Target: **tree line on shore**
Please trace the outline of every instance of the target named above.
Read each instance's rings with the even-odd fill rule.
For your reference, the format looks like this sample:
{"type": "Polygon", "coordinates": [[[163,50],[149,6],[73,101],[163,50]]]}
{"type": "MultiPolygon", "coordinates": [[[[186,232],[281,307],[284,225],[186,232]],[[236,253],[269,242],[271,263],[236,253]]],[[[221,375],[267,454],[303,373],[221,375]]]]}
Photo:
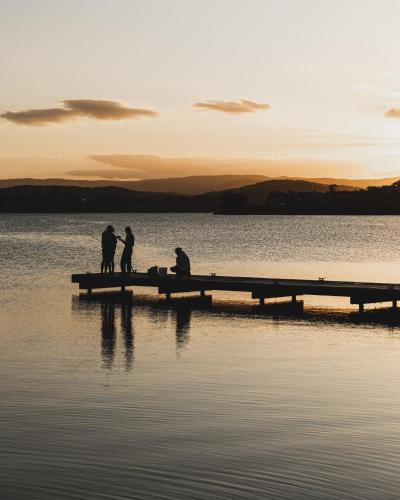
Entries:
{"type": "Polygon", "coordinates": [[[290,189],[286,191],[273,190],[266,193],[262,201],[251,199],[245,194],[249,191],[242,188],[220,192],[211,192],[196,196],[161,193],[134,191],[125,188],[111,187],[94,188],[65,186],[18,186],[0,189],[0,213],[64,213],[117,212],[206,212],[227,214],[400,214],[400,181],[388,186],[351,190],[339,190],[334,184],[321,191],[313,190],[300,192],[290,189]]]}
{"type": "Polygon", "coordinates": [[[290,190],[286,192],[271,191],[266,197],[264,202],[260,204],[251,204],[240,191],[223,193],[221,200],[221,213],[238,214],[310,214],[315,215],[324,214],[328,215],[383,214],[400,214],[400,182],[398,181],[389,186],[373,187],[349,191],[338,191],[335,185],[330,185],[328,191],[324,192],[311,191],[307,192],[297,192],[290,190]]]}

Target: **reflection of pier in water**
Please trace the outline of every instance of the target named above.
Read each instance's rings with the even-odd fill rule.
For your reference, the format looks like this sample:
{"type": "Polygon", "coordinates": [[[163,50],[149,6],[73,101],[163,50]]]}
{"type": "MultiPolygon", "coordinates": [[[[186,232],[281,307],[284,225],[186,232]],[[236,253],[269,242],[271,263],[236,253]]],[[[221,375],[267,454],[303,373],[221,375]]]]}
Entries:
{"type": "Polygon", "coordinates": [[[133,316],[133,307],[132,294],[125,294],[122,298],[121,295],[107,293],[93,295],[90,300],[82,296],[77,297],[73,297],[72,308],[74,312],[90,309],[91,310],[99,310],[101,319],[101,325],[100,329],[101,339],[101,354],[103,361],[103,366],[108,369],[112,368],[114,364],[117,339],[117,332],[116,319],[119,314],[120,320],[120,331],[124,346],[125,368],[128,372],[132,367],[134,362],[134,339],[133,316]]]}
{"type": "Polygon", "coordinates": [[[291,303],[279,303],[261,308],[244,302],[230,301],[212,302],[198,297],[178,298],[167,302],[146,296],[135,296],[135,301],[131,292],[122,293],[114,292],[101,292],[90,295],[82,294],[72,297],[72,309],[76,314],[86,310],[99,311],[101,319],[101,353],[104,367],[109,369],[113,367],[118,334],[116,325],[119,316],[120,320],[120,332],[124,346],[125,368],[128,372],[133,366],[135,359],[135,333],[134,329],[135,313],[145,313],[149,320],[156,323],[159,329],[167,328],[171,317],[175,323],[175,338],[178,360],[188,345],[192,318],[194,310],[198,317],[233,319],[247,317],[249,321],[264,317],[268,317],[275,321],[299,321],[317,324],[353,324],[378,325],[394,328],[400,327],[400,314],[391,308],[371,310],[362,315],[355,312],[350,313],[346,310],[337,310],[317,308],[302,312],[293,308],[291,303]]]}
{"type": "Polygon", "coordinates": [[[111,368],[114,362],[116,338],[115,315],[115,305],[113,302],[105,301],[101,304],[101,352],[105,368],[111,368]]]}
{"type": "Polygon", "coordinates": [[[189,307],[179,307],[175,308],[176,330],[176,343],[177,353],[181,352],[187,345],[189,341],[189,336],[191,317],[191,313],[192,309],[189,307]]]}
{"type": "Polygon", "coordinates": [[[131,300],[129,303],[123,301],[121,305],[121,330],[124,337],[125,355],[125,365],[127,370],[130,370],[133,364],[134,358],[134,342],[132,322],[133,305],[131,300]]]}
{"type": "Polygon", "coordinates": [[[147,310],[151,320],[155,321],[161,325],[168,322],[171,317],[175,323],[175,332],[177,355],[181,356],[189,341],[189,335],[192,309],[202,307],[209,303],[205,301],[198,301],[191,299],[183,299],[171,302],[171,304],[158,307],[158,303],[146,300],[133,300],[133,294],[128,292],[124,294],[107,292],[90,295],[82,294],[72,299],[72,308],[74,312],[89,310],[96,310],[100,312],[101,322],[100,332],[101,340],[101,354],[103,361],[103,366],[108,369],[112,368],[115,360],[118,331],[116,324],[119,316],[120,320],[120,331],[124,345],[125,367],[128,372],[134,364],[135,356],[134,331],[134,310],[139,311],[147,310]]]}

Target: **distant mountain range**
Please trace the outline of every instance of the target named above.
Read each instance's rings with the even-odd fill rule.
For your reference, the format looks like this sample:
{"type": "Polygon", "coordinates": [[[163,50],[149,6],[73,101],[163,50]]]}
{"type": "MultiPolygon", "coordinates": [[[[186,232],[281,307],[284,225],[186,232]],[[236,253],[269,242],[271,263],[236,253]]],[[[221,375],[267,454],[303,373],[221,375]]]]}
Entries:
{"type": "Polygon", "coordinates": [[[237,188],[269,179],[262,175],[216,175],[214,176],[195,176],[129,181],[101,180],[82,180],[55,178],[43,179],[26,178],[18,179],[8,179],[0,180],[0,188],[5,187],[10,187],[22,185],[29,185],[91,187],[118,187],[137,191],[150,192],[159,192],[189,195],[196,195],[211,191],[220,191],[237,188]]]}
{"type": "MultiPolygon", "coordinates": [[[[324,185],[337,184],[341,190],[345,186],[356,188],[364,188],[370,186],[387,186],[400,179],[400,177],[377,179],[350,179],[316,178],[309,179],[284,177],[272,178],[260,175],[208,175],[206,176],[194,176],[132,181],[97,180],[81,180],[54,178],[44,179],[25,178],[19,179],[0,179],[0,188],[24,185],[63,186],[88,187],[104,187],[113,186],[138,191],[172,193],[195,196],[213,191],[221,191],[239,188],[266,181],[277,182],[291,182],[298,181],[324,185]]],[[[296,188],[302,188],[299,183],[296,188]]],[[[280,183],[281,188],[285,185],[280,183]]]]}

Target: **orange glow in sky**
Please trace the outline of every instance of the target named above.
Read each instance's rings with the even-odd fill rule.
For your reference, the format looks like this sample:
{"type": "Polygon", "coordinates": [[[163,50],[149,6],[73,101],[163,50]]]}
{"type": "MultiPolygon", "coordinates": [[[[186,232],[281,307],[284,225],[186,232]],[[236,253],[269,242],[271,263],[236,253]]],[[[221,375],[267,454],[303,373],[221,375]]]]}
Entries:
{"type": "Polygon", "coordinates": [[[73,0],[69,2],[4,0],[0,20],[1,63],[0,96],[0,177],[94,177],[141,178],[197,174],[242,173],[301,176],[380,177],[400,175],[400,84],[397,68],[398,62],[400,3],[396,0],[339,0],[335,2],[316,0],[237,0],[135,1],[73,0]]]}

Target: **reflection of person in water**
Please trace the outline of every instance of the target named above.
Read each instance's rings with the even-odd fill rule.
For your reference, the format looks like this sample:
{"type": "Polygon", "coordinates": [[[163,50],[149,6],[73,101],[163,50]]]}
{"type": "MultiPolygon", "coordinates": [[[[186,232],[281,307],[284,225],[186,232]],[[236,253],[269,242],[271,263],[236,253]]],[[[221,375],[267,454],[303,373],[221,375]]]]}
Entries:
{"type": "Polygon", "coordinates": [[[114,273],[114,258],[117,242],[117,238],[114,234],[114,228],[110,224],[104,232],[103,230],[101,242],[102,246],[102,252],[101,273],[114,273]]]}
{"type": "Polygon", "coordinates": [[[106,301],[101,304],[101,336],[102,340],[101,345],[101,350],[103,362],[105,367],[111,369],[113,364],[114,359],[116,338],[115,317],[115,304],[111,301],[106,301]]]}
{"type": "Polygon", "coordinates": [[[132,319],[133,305],[131,301],[129,302],[123,302],[121,308],[121,329],[124,336],[125,352],[125,366],[127,371],[131,370],[134,360],[134,341],[132,323],[132,319]]]}
{"type": "Polygon", "coordinates": [[[178,307],[176,310],[176,345],[178,352],[184,349],[188,343],[189,339],[189,335],[191,318],[191,307],[178,307]]]}
{"type": "Polygon", "coordinates": [[[122,273],[126,273],[130,274],[132,270],[132,263],[131,263],[133,248],[135,241],[131,228],[128,225],[125,229],[126,236],[124,241],[121,237],[117,237],[124,245],[124,249],[121,258],[120,264],[122,273]]]}
{"type": "Polygon", "coordinates": [[[170,268],[171,271],[175,273],[178,278],[189,278],[191,275],[191,268],[190,259],[182,249],[179,247],[175,249],[176,257],[176,265],[170,268]]]}

